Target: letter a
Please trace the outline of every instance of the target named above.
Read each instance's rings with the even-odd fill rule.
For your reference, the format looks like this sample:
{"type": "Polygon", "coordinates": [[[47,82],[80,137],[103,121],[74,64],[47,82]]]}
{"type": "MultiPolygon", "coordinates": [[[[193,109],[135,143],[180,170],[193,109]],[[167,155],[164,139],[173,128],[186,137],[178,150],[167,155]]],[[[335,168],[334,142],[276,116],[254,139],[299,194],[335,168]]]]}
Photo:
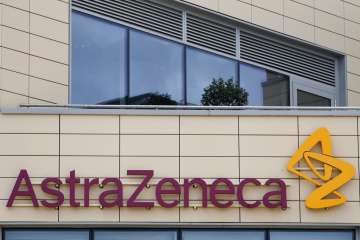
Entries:
{"type": "Polygon", "coordinates": [[[13,205],[14,200],[15,202],[16,197],[30,197],[32,201],[34,207],[39,207],[38,201],[35,194],[31,181],[28,174],[26,170],[21,170],[18,176],[15,184],[10,197],[7,203],[7,207],[12,207],[13,205]],[[24,179],[25,183],[27,190],[20,190],[21,184],[24,179]]]}

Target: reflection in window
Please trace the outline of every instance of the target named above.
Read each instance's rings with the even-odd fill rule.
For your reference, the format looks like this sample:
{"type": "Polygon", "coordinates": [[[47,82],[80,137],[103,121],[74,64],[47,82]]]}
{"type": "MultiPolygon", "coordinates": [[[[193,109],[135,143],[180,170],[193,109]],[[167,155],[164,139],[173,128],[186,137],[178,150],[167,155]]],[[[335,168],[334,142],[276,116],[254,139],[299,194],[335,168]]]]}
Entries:
{"type": "Polygon", "coordinates": [[[62,230],[64,231],[58,230],[60,231],[43,230],[45,231],[39,230],[40,231],[34,230],[8,230],[6,231],[5,232],[5,239],[8,240],[88,240],[89,238],[89,233],[87,230],[81,231],[70,231],[62,230]]]}
{"type": "Polygon", "coordinates": [[[288,76],[270,71],[247,64],[241,62],[240,67],[240,86],[245,89],[248,93],[248,105],[255,106],[290,106],[290,89],[289,78],[288,76]]]}
{"type": "Polygon", "coordinates": [[[125,97],[126,61],[126,42],[127,30],[119,25],[85,14],[73,11],[72,16],[72,71],[71,102],[74,104],[120,104],[120,98],[125,97]]]}
{"type": "Polygon", "coordinates": [[[182,236],[183,236],[183,240],[236,240],[264,240],[265,238],[265,232],[263,231],[183,231],[182,236]]]}
{"type": "Polygon", "coordinates": [[[274,232],[270,232],[270,240],[290,240],[288,239],[295,240],[353,240],[353,232],[351,231],[331,231],[327,232],[323,231],[272,231],[274,232]]]}
{"type": "Polygon", "coordinates": [[[173,42],[136,31],[130,31],[130,93],[129,104],[171,105],[184,102],[183,95],[183,46],[173,42]]]}
{"type": "Polygon", "coordinates": [[[237,82],[237,65],[236,61],[212,54],[200,50],[189,48],[187,50],[187,105],[200,105],[203,93],[205,88],[206,88],[211,84],[213,80],[223,79],[224,80],[233,79],[234,82],[237,82]]]}
{"type": "Polygon", "coordinates": [[[325,106],[323,107],[331,106],[331,99],[327,98],[317,95],[305,91],[299,90],[297,90],[297,96],[298,106],[325,106]]]}
{"type": "Polygon", "coordinates": [[[95,231],[94,234],[94,240],[145,240],[143,239],[150,240],[176,240],[177,238],[177,232],[175,231],[95,231]]]}

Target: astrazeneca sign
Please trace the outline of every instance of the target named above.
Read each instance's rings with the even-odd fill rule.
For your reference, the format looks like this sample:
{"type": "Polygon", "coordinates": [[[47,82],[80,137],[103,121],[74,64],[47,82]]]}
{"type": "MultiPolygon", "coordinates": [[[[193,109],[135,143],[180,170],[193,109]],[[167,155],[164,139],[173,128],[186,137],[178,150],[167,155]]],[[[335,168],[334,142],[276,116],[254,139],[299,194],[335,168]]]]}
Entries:
{"type": "MultiPolygon", "coordinates": [[[[126,175],[141,179],[138,184],[128,198],[124,200],[124,186],[120,178],[84,178],[83,189],[83,200],[76,199],[80,178],[76,176],[75,170],[70,172],[68,177],[63,181],[55,176],[43,179],[40,186],[44,193],[53,197],[52,200],[40,200],[36,194],[28,171],[23,168],[19,173],[6,206],[12,208],[16,199],[31,199],[33,207],[57,208],[63,205],[65,201],[65,193],[61,191],[63,185],[67,185],[70,207],[90,207],[90,195],[96,186],[103,189],[99,195],[98,202],[102,208],[124,207],[133,208],[151,208],[156,205],[165,208],[179,207],[181,203],[183,207],[190,207],[191,190],[195,185],[201,192],[201,202],[203,208],[207,208],[210,203],[216,208],[230,208],[236,204],[246,208],[255,208],[259,207],[287,209],[287,187],[283,179],[275,178],[267,179],[263,184],[257,179],[253,178],[243,179],[236,185],[228,178],[219,178],[208,184],[203,178],[184,179],[182,183],[173,178],[162,178],[155,186],[154,201],[148,201],[140,200],[139,196],[144,192],[154,175],[154,170],[128,170],[126,175]],[[247,200],[244,189],[250,185],[257,187],[266,186],[271,186],[272,190],[264,193],[261,200],[247,200]],[[105,190],[105,186],[112,188],[105,190]]],[[[351,180],[355,174],[355,170],[352,165],[342,160],[336,159],[332,154],[331,138],[327,129],[321,127],[311,135],[296,152],[290,160],[287,167],[288,171],[318,187],[306,198],[306,206],[311,209],[317,209],[334,207],[345,203],[348,198],[336,190],[351,180]],[[306,164],[308,172],[304,172],[302,168],[297,168],[300,163],[306,164]],[[321,153],[311,151],[320,144],[321,153]],[[317,169],[319,164],[322,166],[322,170],[317,169]],[[312,175],[307,174],[310,170],[312,175]]]]}
{"type": "MultiPolygon", "coordinates": [[[[103,191],[99,196],[98,201],[103,208],[124,207],[123,192],[123,184],[119,178],[106,178],[99,182],[99,178],[84,178],[84,199],[82,204],[75,198],[76,194],[76,187],[80,182],[80,178],[76,177],[75,171],[71,171],[64,183],[58,178],[46,178],[42,181],[41,186],[42,191],[47,194],[56,197],[56,201],[43,200],[39,201],[36,195],[29,176],[26,170],[21,170],[7,204],[8,207],[12,207],[15,199],[18,197],[29,197],[32,201],[33,207],[39,207],[39,202],[42,206],[51,208],[60,207],[64,202],[64,193],[56,188],[51,188],[50,185],[60,186],[64,184],[68,185],[69,193],[70,207],[89,207],[90,199],[90,193],[92,186],[104,186],[110,184],[115,185],[114,189],[103,191]],[[23,181],[25,182],[25,190],[20,190],[20,186],[23,181]]],[[[183,193],[184,201],[184,207],[189,207],[190,197],[190,189],[195,185],[200,186],[202,190],[202,207],[208,207],[208,195],[210,201],[215,207],[222,208],[230,208],[233,204],[233,200],[223,201],[218,200],[221,195],[236,195],[240,205],[247,208],[255,208],[261,206],[261,201],[256,201],[251,203],[244,200],[243,190],[246,185],[250,184],[261,186],[260,180],[254,179],[246,179],[242,181],[236,187],[229,179],[223,178],[216,179],[210,186],[201,178],[189,179],[184,179],[183,187],[181,187],[178,181],[173,178],[162,178],[156,185],[154,198],[161,207],[168,208],[176,207],[180,204],[179,196],[183,193]],[[170,201],[168,196],[165,201],[164,197],[170,195],[174,197],[170,201]]],[[[139,195],[143,192],[154,175],[154,171],[150,170],[128,170],[127,173],[130,176],[142,177],[142,181],[135,189],[126,202],[126,207],[149,208],[154,207],[155,201],[142,201],[138,200],[139,195]]],[[[276,185],[279,189],[276,191],[272,191],[265,194],[262,202],[265,207],[272,208],[280,207],[284,209],[287,209],[286,190],[286,184],[280,179],[270,179],[266,181],[265,185],[276,185]],[[270,199],[278,195],[279,200],[274,203],[270,199]]]]}

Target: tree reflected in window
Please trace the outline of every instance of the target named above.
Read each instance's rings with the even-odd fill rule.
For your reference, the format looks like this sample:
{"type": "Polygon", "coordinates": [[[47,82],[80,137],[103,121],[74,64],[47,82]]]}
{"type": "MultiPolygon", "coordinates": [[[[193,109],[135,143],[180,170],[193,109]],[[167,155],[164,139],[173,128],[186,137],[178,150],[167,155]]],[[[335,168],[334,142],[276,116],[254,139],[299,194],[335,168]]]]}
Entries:
{"type": "Polygon", "coordinates": [[[217,79],[214,79],[209,86],[205,88],[202,97],[201,103],[205,106],[243,106],[248,104],[248,93],[231,79],[226,81],[221,78],[217,79]]]}

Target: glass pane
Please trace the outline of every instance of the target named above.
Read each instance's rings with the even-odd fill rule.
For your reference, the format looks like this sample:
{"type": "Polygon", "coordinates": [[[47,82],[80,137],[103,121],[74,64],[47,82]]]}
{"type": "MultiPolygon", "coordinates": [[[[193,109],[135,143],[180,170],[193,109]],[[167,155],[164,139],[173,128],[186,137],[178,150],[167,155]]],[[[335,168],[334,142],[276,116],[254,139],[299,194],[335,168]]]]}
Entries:
{"type": "Polygon", "coordinates": [[[174,231],[96,231],[94,234],[94,240],[145,240],[143,239],[150,240],[176,240],[178,234],[174,231]]]}
{"type": "Polygon", "coordinates": [[[305,91],[299,90],[297,90],[297,98],[298,106],[331,106],[331,99],[327,98],[317,95],[305,91]]]}
{"type": "Polygon", "coordinates": [[[171,105],[184,102],[183,97],[183,46],[179,44],[143,33],[136,31],[130,31],[130,95],[129,104],[171,105]]]}
{"type": "Polygon", "coordinates": [[[250,65],[249,64],[241,63],[240,66],[240,86],[245,89],[248,93],[248,105],[253,106],[290,106],[290,89],[289,78],[288,76],[250,65]]]}
{"type": "Polygon", "coordinates": [[[261,231],[185,231],[182,233],[183,239],[184,240],[264,240],[265,238],[265,232],[261,231]]]}
{"type": "Polygon", "coordinates": [[[126,62],[126,42],[127,30],[119,25],[94,17],[74,11],[72,14],[72,62],[71,99],[72,104],[119,104],[121,99],[125,96],[126,62]]]}
{"type": "Polygon", "coordinates": [[[5,239],[8,240],[89,240],[89,232],[84,230],[84,231],[51,231],[52,230],[46,231],[24,230],[18,230],[20,231],[12,230],[7,230],[9,231],[5,231],[5,239]]]}
{"type": "Polygon", "coordinates": [[[207,87],[211,84],[213,80],[224,79],[222,80],[227,80],[231,79],[235,82],[237,82],[236,78],[237,74],[237,65],[236,61],[219,56],[199,50],[191,48],[187,48],[187,103],[190,105],[201,105],[201,101],[203,96],[204,90],[207,87]]]}
{"type": "Polygon", "coordinates": [[[328,232],[312,231],[287,231],[289,232],[283,231],[275,231],[270,233],[270,240],[290,240],[288,239],[295,240],[353,240],[353,233],[350,231],[332,231],[328,232]]]}

